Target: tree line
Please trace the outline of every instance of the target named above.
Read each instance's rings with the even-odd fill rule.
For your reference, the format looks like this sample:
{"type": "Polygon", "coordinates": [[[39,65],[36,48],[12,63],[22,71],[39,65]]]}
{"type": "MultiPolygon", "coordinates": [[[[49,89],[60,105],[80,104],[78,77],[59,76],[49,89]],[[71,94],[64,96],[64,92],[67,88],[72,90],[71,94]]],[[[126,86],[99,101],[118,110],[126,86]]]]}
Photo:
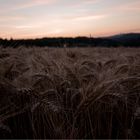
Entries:
{"type": "Polygon", "coordinates": [[[129,47],[133,46],[137,47],[140,46],[140,38],[133,38],[129,37],[129,39],[123,37],[115,39],[114,37],[99,38],[87,37],[83,37],[67,38],[59,37],[57,38],[49,38],[31,39],[0,39],[0,46],[7,47],[13,47],[24,46],[29,47],[33,46],[44,47],[46,46],[51,47],[78,47],[97,46],[97,47],[101,46],[112,47],[125,46],[129,46],[129,47]]]}

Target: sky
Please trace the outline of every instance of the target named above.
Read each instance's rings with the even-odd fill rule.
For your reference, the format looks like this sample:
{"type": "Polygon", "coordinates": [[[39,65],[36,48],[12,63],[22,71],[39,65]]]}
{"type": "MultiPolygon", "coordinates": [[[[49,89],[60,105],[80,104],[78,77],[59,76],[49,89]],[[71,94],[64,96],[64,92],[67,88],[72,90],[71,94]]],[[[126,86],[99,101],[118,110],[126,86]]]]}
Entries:
{"type": "Polygon", "coordinates": [[[60,36],[64,37],[87,36],[91,36],[95,37],[104,36],[109,36],[115,34],[125,33],[132,32],[140,32],[140,0],[0,0],[0,38],[29,38],[52,37],[60,37],[60,36]]]}

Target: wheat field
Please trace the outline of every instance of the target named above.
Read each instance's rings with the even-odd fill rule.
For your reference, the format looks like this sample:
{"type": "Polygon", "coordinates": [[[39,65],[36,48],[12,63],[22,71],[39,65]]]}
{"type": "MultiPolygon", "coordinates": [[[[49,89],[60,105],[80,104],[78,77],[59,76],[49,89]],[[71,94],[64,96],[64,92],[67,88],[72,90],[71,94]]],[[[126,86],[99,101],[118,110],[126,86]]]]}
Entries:
{"type": "Polygon", "coordinates": [[[48,47],[40,48],[26,48],[22,46],[18,48],[0,48],[0,138],[19,138],[56,139],[86,139],[90,138],[94,139],[101,138],[121,138],[125,139],[140,138],[140,48],[125,48],[121,47],[117,48],[89,48],[91,47],[83,48],[46,48],[48,47]]]}

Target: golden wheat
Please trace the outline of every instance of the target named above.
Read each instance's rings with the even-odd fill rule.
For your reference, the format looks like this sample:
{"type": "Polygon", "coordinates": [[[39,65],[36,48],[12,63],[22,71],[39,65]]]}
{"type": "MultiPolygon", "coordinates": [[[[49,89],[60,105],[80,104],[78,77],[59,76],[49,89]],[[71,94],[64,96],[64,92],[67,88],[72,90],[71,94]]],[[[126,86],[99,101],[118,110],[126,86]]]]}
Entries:
{"type": "Polygon", "coordinates": [[[140,126],[139,128],[140,117],[140,52],[139,48],[72,48],[73,49],[67,48],[26,48],[22,46],[18,48],[0,48],[0,138],[49,138],[59,138],[64,139],[69,138],[73,139],[80,138],[124,138],[140,138],[140,126]]]}

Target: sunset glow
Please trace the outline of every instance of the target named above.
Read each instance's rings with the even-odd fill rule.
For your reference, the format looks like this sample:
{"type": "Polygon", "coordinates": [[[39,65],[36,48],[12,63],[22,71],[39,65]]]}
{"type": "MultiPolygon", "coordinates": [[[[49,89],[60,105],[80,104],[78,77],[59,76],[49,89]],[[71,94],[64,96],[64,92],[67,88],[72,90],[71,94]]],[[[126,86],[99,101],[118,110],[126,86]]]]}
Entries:
{"type": "Polygon", "coordinates": [[[140,32],[140,0],[0,0],[0,38],[27,38],[46,37],[50,37],[54,36],[55,37],[61,36],[65,37],[72,36],[72,37],[77,36],[89,36],[90,34],[95,37],[100,36],[106,36],[114,34],[130,32],[140,32]]]}

